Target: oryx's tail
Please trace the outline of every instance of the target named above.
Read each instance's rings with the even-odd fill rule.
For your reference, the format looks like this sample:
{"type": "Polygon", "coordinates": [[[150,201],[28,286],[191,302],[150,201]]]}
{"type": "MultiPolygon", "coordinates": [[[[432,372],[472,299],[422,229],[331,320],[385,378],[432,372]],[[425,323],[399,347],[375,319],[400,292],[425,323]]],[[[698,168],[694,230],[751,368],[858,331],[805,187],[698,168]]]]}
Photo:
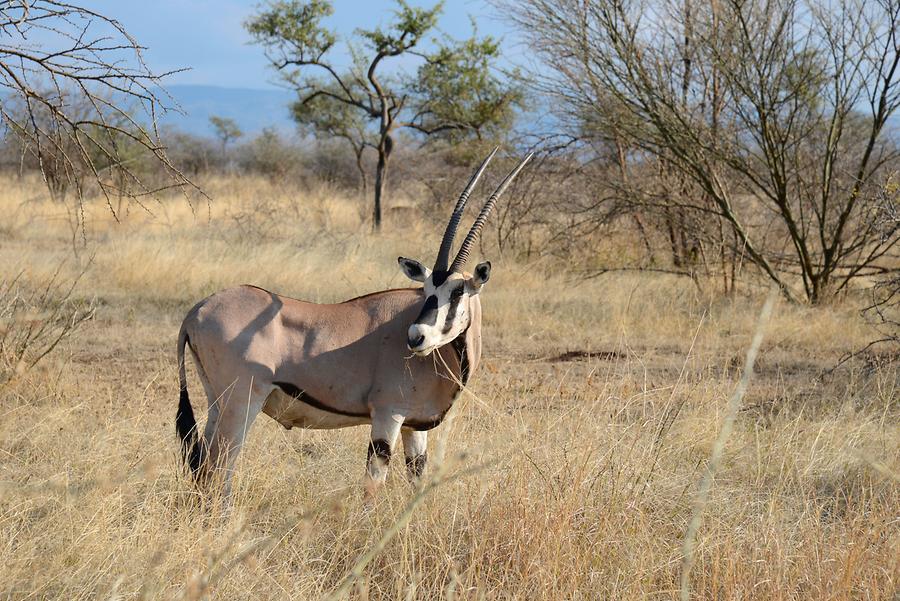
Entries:
{"type": "Polygon", "coordinates": [[[176,430],[182,445],[182,454],[184,462],[190,469],[192,473],[196,473],[200,466],[201,458],[201,452],[197,430],[197,424],[189,398],[186,379],[185,352],[185,347],[189,342],[187,333],[183,325],[178,338],[177,356],[179,372],[180,398],[176,418],[176,430]]]}

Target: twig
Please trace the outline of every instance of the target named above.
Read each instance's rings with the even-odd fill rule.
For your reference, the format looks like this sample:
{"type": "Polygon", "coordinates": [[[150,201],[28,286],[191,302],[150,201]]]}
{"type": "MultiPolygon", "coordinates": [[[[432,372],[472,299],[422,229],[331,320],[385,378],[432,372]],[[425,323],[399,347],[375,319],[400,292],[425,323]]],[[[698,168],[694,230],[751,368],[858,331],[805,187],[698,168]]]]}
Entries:
{"type": "Polygon", "coordinates": [[[753,368],[763,337],[764,331],[779,292],[776,287],[769,294],[761,311],[754,336],[747,352],[743,373],[738,384],[729,400],[724,420],[720,431],[714,443],[706,471],[701,479],[692,514],[684,537],[680,592],[681,601],[690,601],[690,571],[694,563],[695,539],[702,522],[703,513],[708,501],[708,496],[721,460],[725,445],[730,436],[737,415],[740,409],[742,400],[753,374],[753,368]]]}

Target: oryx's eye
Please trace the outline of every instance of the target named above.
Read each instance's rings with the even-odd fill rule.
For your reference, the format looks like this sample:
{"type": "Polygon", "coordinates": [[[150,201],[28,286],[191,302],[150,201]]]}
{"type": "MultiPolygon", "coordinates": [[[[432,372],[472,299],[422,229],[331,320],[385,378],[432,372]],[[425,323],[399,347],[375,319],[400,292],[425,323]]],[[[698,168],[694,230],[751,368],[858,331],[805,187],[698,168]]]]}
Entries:
{"type": "Polygon", "coordinates": [[[460,286],[451,291],[450,296],[451,299],[456,299],[463,295],[463,286],[460,286]]]}

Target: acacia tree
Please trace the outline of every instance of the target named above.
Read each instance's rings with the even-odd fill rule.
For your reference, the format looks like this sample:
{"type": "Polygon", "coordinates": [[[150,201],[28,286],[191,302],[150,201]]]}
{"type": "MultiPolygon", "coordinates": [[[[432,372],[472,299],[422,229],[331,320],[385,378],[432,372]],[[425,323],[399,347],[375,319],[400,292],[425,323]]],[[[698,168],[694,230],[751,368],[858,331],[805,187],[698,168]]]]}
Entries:
{"type": "Polygon", "coordinates": [[[243,132],[240,128],[235,120],[227,117],[222,117],[213,115],[208,118],[213,128],[216,136],[220,140],[223,160],[227,158],[227,147],[229,143],[238,139],[243,136],[243,132]]]}
{"type": "Polygon", "coordinates": [[[491,37],[479,38],[476,31],[471,38],[459,41],[447,40],[431,54],[425,55],[425,61],[419,68],[411,85],[415,100],[415,113],[408,125],[428,135],[436,135],[454,142],[473,136],[479,140],[501,137],[511,129],[515,115],[513,108],[522,106],[522,93],[520,89],[493,75],[492,64],[500,53],[499,43],[491,37]]]}
{"type": "Polygon", "coordinates": [[[169,74],[153,72],[143,61],[143,47],[114,19],[82,6],[55,0],[0,0],[0,111],[0,120],[8,133],[18,137],[25,152],[34,156],[45,179],[58,196],[62,180],[74,186],[76,193],[76,213],[83,233],[82,193],[85,180],[94,180],[107,201],[110,211],[117,217],[111,198],[126,196],[133,199],[168,188],[192,185],[168,158],[156,127],[156,116],[166,109],[159,92],[162,78],[169,74]],[[165,184],[154,185],[132,168],[135,147],[161,165],[170,178],[165,184]]]}
{"type": "Polygon", "coordinates": [[[385,29],[357,30],[355,43],[349,47],[354,60],[349,70],[336,68],[332,54],[337,42],[337,34],[323,26],[322,20],[334,11],[328,0],[278,0],[271,2],[246,24],[248,30],[286,82],[298,91],[299,97],[293,112],[299,122],[312,126],[320,134],[344,138],[354,143],[359,165],[364,149],[371,146],[377,153],[374,187],[373,228],[380,229],[386,182],[397,130],[406,128],[424,136],[445,135],[477,135],[509,120],[514,107],[522,98],[512,84],[501,82],[489,68],[499,54],[499,47],[493,40],[473,38],[461,43],[446,42],[429,54],[418,50],[425,36],[435,27],[442,3],[428,9],[412,7],[400,0],[393,23],[385,29]],[[383,75],[385,61],[403,55],[415,55],[423,63],[415,74],[403,76],[383,75]],[[477,90],[469,89],[474,83],[482,86],[477,90]]]}
{"type": "Polygon", "coordinates": [[[505,3],[513,20],[526,34],[545,65],[533,76],[551,101],[619,138],[629,147],[628,167],[637,169],[655,161],[666,178],[631,178],[621,186],[644,204],[690,216],[712,216],[731,231],[735,252],[741,252],[788,295],[819,302],[845,288],[855,277],[880,275],[893,268],[898,237],[879,235],[871,217],[877,193],[898,159],[897,145],[887,134],[887,121],[900,104],[900,35],[900,4],[894,0],[839,0],[825,4],[802,0],[527,0],[505,3]],[[803,290],[798,296],[792,284],[798,280],[803,290]]]}

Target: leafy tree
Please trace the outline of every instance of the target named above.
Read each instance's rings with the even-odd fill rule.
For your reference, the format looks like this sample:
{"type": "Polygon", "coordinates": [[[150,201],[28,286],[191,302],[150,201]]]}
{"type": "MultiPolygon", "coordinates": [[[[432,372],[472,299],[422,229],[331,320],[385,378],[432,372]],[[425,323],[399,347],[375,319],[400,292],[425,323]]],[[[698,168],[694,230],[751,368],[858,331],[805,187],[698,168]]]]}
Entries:
{"type": "Polygon", "coordinates": [[[323,26],[322,20],[334,12],[329,0],[273,0],[246,24],[248,30],[286,82],[297,89],[300,98],[293,108],[295,119],[320,135],[345,139],[353,145],[361,170],[364,149],[373,148],[378,156],[374,184],[373,227],[380,229],[386,182],[397,130],[406,128],[422,136],[444,136],[449,137],[480,136],[509,122],[520,96],[513,86],[500,80],[490,72],[491,63],[500,55],[497,43],[489,38],[473,38],[462,42],[446,42],[430,54],[417,50],[424,38],[436,25],[443,3],[427,8],[412,7],[400,0],[393,22],[385,29],[357,30],[349,47],[354,60],[349,70],[338,70],[331,55],[338,39],[335,33],[323,26]],[[424,63],[415,73],[398,76],[383,75],[384,60],[404,55],[415,55],[424,63]]]}
{"type": "Polygon", "coordinates": [[[512,127],[514,113],[511,108],[521,103],[522,95],[518,88],[510,86],[491,74],[491,64],[499,55],[499,43],[491,37],[478,38],[476,33],[472,38],[456,42],[451,41],[426,57],[426,62],[418,69],[417,78],[413,85],[417,98],[417,113],[412,120],[413,127],[430,134],[441,134],[453,141],[474,134],[480,141],[485,135],[497,137],[512,127]],[[447,126],[451,124],[466,124],[463,128],[447,126]]]}
{"type": "Polygon", "coordinates": [[[261,174],[271,178],[282,180],[287,176],[289,172],[296,168],[299,161],[296,150],[291,144],[282,139],[275,128],[266,127],[253,139],[240,148],[238,159],[239,163],[243,170],[261,174]]]}
{"type": "Polygon", "coordinates": [[[214,128],[216,136],[221,142],[222,153],[224,158],[226,153],[228,143],[241,137],[243,133],[234,119],[225,117],[221,117],[213,115],[209,119],[210,123],[214,128]]]}

